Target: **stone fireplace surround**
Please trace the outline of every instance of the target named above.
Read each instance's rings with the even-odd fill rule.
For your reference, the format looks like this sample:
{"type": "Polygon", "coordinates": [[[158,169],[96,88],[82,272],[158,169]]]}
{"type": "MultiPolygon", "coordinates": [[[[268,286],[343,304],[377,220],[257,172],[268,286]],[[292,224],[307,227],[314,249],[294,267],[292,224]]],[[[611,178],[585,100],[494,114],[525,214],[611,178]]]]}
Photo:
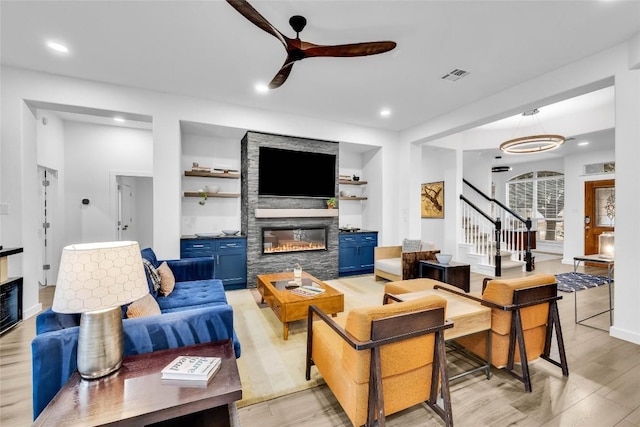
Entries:
{"type": "MultiPolygon", "coordinates": [[[[256,287],[256,276],[260,274],[291,271],[296,263],[300,264],[304,271],[322,280],[330,280],[338,277],[338,221],[337,210],[327,210],[324,198],[258,197],[259,147],[264,146],[276,148],[331,154],[336,155],[335,192],[337,199],[338,187],[339,144],[335,142],[277,135],[248,131],[241,141],[241,222],[242,234],[247,235],[247,288],[256,287]],[[273,228],[326,228],[326,251],[285,252],[276,254],[263,254],[262,247],[262,227],[273,228]]],[[[292,176],[292,179],[313,179],[313,177],[304,177],[292,176]]],[[[287,165],[273,165],[285,167],[287,165]]]]}

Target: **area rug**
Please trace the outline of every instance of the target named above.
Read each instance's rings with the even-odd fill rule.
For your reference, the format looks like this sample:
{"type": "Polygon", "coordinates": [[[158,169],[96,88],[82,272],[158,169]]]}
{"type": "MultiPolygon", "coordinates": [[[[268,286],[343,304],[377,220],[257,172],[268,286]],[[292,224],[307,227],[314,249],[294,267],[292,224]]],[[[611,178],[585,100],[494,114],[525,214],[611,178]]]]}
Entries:
{"type": "MultiPolygon", "coordinates": [[[[313,369],[310,381],[305,380],[306,334],[306,321],[291,322],[287,342],[282,339],[283,326],[267,304],[260,304],[260,296],[256,290],[245,289],[226,292],[228,301],[234,308],[234,327],[241,345],[241,357],[237,360],[243,391],[243,398],[236,403],[239,408],[317,386],[324,383],[322,377],[313,369]]],[[[327,281],[327,283],[345,295],[345,313],[354,307],[380,304],[384,291],[384,282],[375,282],[373,275],[350,277],[327,281]]]]}
{"type": "Polygon", "coordinates": [[[599,286],[608,283],[607,277],[582,273],[576,273],[570,272],[555,275],[558,285],[558,290],[565,292],[576,292],[582,290],[599,286]]]}

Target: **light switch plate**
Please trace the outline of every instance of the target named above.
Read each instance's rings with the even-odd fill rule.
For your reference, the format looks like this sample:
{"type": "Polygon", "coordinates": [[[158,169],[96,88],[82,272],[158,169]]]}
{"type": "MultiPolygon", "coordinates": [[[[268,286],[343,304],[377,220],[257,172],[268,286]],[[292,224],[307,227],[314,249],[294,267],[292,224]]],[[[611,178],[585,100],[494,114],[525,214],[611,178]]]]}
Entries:
{"type": "Polygon", "coordinates": [[[8,215],[9,213],[9,204],[7,203],[0,203],[0,215],[8,215]]]}

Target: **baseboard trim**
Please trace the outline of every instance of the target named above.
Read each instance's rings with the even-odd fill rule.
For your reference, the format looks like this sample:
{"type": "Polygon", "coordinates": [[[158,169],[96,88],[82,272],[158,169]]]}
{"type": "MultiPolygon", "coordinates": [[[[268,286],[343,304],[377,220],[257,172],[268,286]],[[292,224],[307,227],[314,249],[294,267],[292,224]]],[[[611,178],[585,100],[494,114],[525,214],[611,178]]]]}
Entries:
{"type": "Polygon", "coordinates": [[[622,329],[615,326],[611,326],[610,329],[610,336],[636,344],[640,345],[640,333],[632,331],[622,329]]]}

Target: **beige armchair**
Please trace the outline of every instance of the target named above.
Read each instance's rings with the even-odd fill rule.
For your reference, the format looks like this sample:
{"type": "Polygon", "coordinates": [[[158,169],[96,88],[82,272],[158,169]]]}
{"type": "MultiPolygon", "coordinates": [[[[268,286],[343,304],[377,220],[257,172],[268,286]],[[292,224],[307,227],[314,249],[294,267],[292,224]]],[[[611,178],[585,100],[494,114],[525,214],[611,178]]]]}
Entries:
{"type": "Polygon", "coordinates": [[[374,250],[374,273],[376,281],[383,279],[394,281],[413,279],[419,277],[419,261],[424,260],[436,260],[435,254],[441,252],[432,248],[428,250],[412,251],[407,251],[403,252],[403,246],[399,245],[398,246],[376,247],[374,250]]]}

